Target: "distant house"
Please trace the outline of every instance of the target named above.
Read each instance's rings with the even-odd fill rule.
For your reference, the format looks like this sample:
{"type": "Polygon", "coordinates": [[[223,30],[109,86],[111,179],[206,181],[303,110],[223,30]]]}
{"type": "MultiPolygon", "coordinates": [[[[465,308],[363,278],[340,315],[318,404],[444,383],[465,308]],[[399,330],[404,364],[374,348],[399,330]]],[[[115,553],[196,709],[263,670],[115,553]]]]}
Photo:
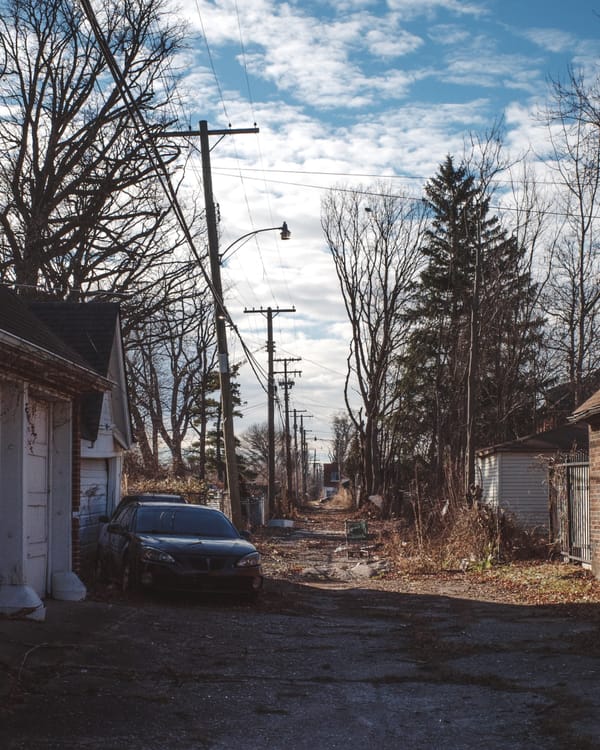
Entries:
{"type": "Polygon", "coordinates": [[[12,291],[0,286],[0,613],[44,619],[45,611],[42,600],[46,595],[67,599],[84,599],[86,591],[77,574],[79,545],[80,406],[90,393],[99,396],[112,389],[112,384],[38,318],[12,291]]]}
{"type": "Polygon", "coordinates": [[[519,525],[527,529],[538,527],[550,528],[550,521],[548,474],[548,463],[550,459],[569,453],[575,449],[587,451],[588,443],[587,429],[579,425],[565,425],[556,429],[507,442],[477,451],[477,480],[482,492],[482,502],[510,513],[519,525]]]}
{"type": "Polygon", "coordinates": [[[574,424],[585,426],[589,433],[589,490],[588,523],[589,539],[591,550],[591,570],[596,578],[600,578],[600,389],[574,411],[570,419],[574,424]]]}
{"type": "Polygon", "coordinates": [[[99,516],[109,514],[119,502],[123,457],[132,444],[132,434],[128,402],[125,362],[121,332],[119,305],[110,303],[98,303],[39,302],[30,304],[31,311],[99,374],[111,381],[111,389],[103,393],[87,393],[82,397],[80,430],[81,442],[79,529],[81,571],[88,572],[93,571],[99,527],[99,516]]]}

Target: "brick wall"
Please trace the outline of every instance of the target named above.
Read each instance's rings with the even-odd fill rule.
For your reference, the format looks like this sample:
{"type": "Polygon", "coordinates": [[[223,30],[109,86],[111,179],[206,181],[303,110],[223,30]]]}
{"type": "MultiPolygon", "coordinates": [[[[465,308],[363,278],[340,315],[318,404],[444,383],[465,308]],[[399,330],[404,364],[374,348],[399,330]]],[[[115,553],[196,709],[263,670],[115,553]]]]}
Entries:
{"type": "Polygon", "coordinates": [[[600,578],[600,420],[596,420],[589,425],[589,435],[590,439],[589,448],[589,472],[590,494],[590,530],[592,553],[592,571],[595,577],[600,578]]]}

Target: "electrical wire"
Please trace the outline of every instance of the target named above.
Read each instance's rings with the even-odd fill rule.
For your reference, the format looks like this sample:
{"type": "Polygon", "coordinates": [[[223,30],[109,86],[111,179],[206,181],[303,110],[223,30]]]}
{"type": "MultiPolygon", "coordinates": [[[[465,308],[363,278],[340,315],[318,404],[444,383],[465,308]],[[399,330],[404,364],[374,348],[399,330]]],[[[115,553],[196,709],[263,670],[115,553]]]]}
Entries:
{"type": "MultiPolygon", "coordinates": [[[[409,194],[395,193],[384,193],[365,189],[340,186],[327,186],[295,182],[279,180],[267,180],[272,184],[278,184],[319,191],[333,191],[341,193],[357,194],[374,198],[386,198],[410,201],[417,203],[424,203],[423,197],[409,194]]],[[[561,211],[546,209],[531,209],[530,213],[542,216],[552,216],[558,218],[569,218],[573,215],[566,211],[561,211]]],[[[518,207],[496,204],[490,204],[489,208],[495,211],[500,211],[513,212],[517,213],[524,210],[518,207]]],[[[577,217],[589,220],[600,220],[600,215],[591,214],[577,217]]],[[[265,182],[264,177],[246,177],[247,180],[251,180],[265,182]]],[[[221,171],[215,169],[215,174],[222,176],[228,176],[221,171]]],[[[387,179],[383,176],[382,180],[387,179]]],[[[306,174],[314,174],[309,172],[306,174]]]]}
{"type": "MultiPolygon", "coordinates": [[[[198,0],[196,0],[196,8],[207,50],[210,65],[219,93],[223,108],[228,120],[231,120],[228,116],[222,91],[212,56],[199,5],[198,0]]],[[[246,81],[253,119],[256,125],[256,118],[254,110],[252,95],[246,60],[245,48],[243,39],[241,19],[238,6],[236,1],[235,7],[243,66],[245,71],[246,81]]],[[[253,218],[248,193],[244,181],[244,177],[240,165],[241,161],[235,143],[233,147],[238,168],[238,175],[242,188],[250,226],[254,228],[255,224],[253,218]]],[[[256,238],[256,247],[263,272],[263,279],[269,287],[272,299],[276,301],[275,295],[271,283],[271,279],[261,252],[260,245],[256,238]]],[[[262,155],[259,148],[259,157],[262,162],[262,155]]],[[[269,206],[269,213],[272,219],[272,212],[269,206]]]]}
{"type": "Polygon", "coordinates": [[[196,0],[195,3],[202,33],[206,48],[210,66],[214,77],[225,118],[229,122],[229,117],[222,90],[219,79],[216,72],[212,55],[205,30],[199,3],[198,0],[196,0]]]}
{"type": "Polygon", "coordinates": [[[244,342],[238,329],[235,325],[216,290],[210,276],[204,267],[203,260],[196,246],[185,216],[180,204],[167,167],[133,95],[119,67],[99,25],[95,12],[89,0],[79,0],[109,69],[142,143],[156,169],[157,176],[189,246],[198,264],[208,288],[210,289],[220,312],[235,332],[261,387],[266,390],[260,375],[260,367],[253,354],[244,342]]]}
{"type": "Polygon", "coordinates": [[[242,29],[238,4],[237,0],[234,2],[237,21],[240,46],[247,90],[250,105],[253,117],[253,120],[256,124],[256,118],[254,109],[254,105],[248,72],[246,57],[245,47],[243,39],[242,29]]]}

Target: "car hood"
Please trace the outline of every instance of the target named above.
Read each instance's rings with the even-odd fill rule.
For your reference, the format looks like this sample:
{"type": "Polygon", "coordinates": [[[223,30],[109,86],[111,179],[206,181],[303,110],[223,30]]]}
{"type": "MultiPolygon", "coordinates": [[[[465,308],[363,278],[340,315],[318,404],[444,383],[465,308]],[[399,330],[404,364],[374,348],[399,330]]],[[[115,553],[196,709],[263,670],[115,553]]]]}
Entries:
{"type": "Polygon", "coordinates": [[[218,539],[203,537],[196,537],[148,534],[136,534],[140,544],[151,546],[169,552],[182,552],[201,555],[214,554],[233,555],[239,558],[257,551],[254,545],[242,538],[228,539],[218,539]]]}

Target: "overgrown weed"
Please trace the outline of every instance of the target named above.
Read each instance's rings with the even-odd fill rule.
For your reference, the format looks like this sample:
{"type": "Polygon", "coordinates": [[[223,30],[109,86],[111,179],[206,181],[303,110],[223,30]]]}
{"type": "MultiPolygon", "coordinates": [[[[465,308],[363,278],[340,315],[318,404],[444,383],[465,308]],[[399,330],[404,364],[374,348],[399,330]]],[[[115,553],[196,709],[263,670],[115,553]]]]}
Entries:
{"type": "Polygon", "coordinates": [[[408,566],[414,573],[433,573],[452,570],[461,571],[471,570],[482,572],[490,569],[495,565],[515,560],[538,559],[550,559],[553,549],[544,530],[525,530],[519,527],[511,516],[496,509],[478,504],[470,506],[465,503],[446,502],[426,504],[421,503],[419,508],[413,506],[411,516],[399,525],[386,546],[404,566],[408,566]]]}

